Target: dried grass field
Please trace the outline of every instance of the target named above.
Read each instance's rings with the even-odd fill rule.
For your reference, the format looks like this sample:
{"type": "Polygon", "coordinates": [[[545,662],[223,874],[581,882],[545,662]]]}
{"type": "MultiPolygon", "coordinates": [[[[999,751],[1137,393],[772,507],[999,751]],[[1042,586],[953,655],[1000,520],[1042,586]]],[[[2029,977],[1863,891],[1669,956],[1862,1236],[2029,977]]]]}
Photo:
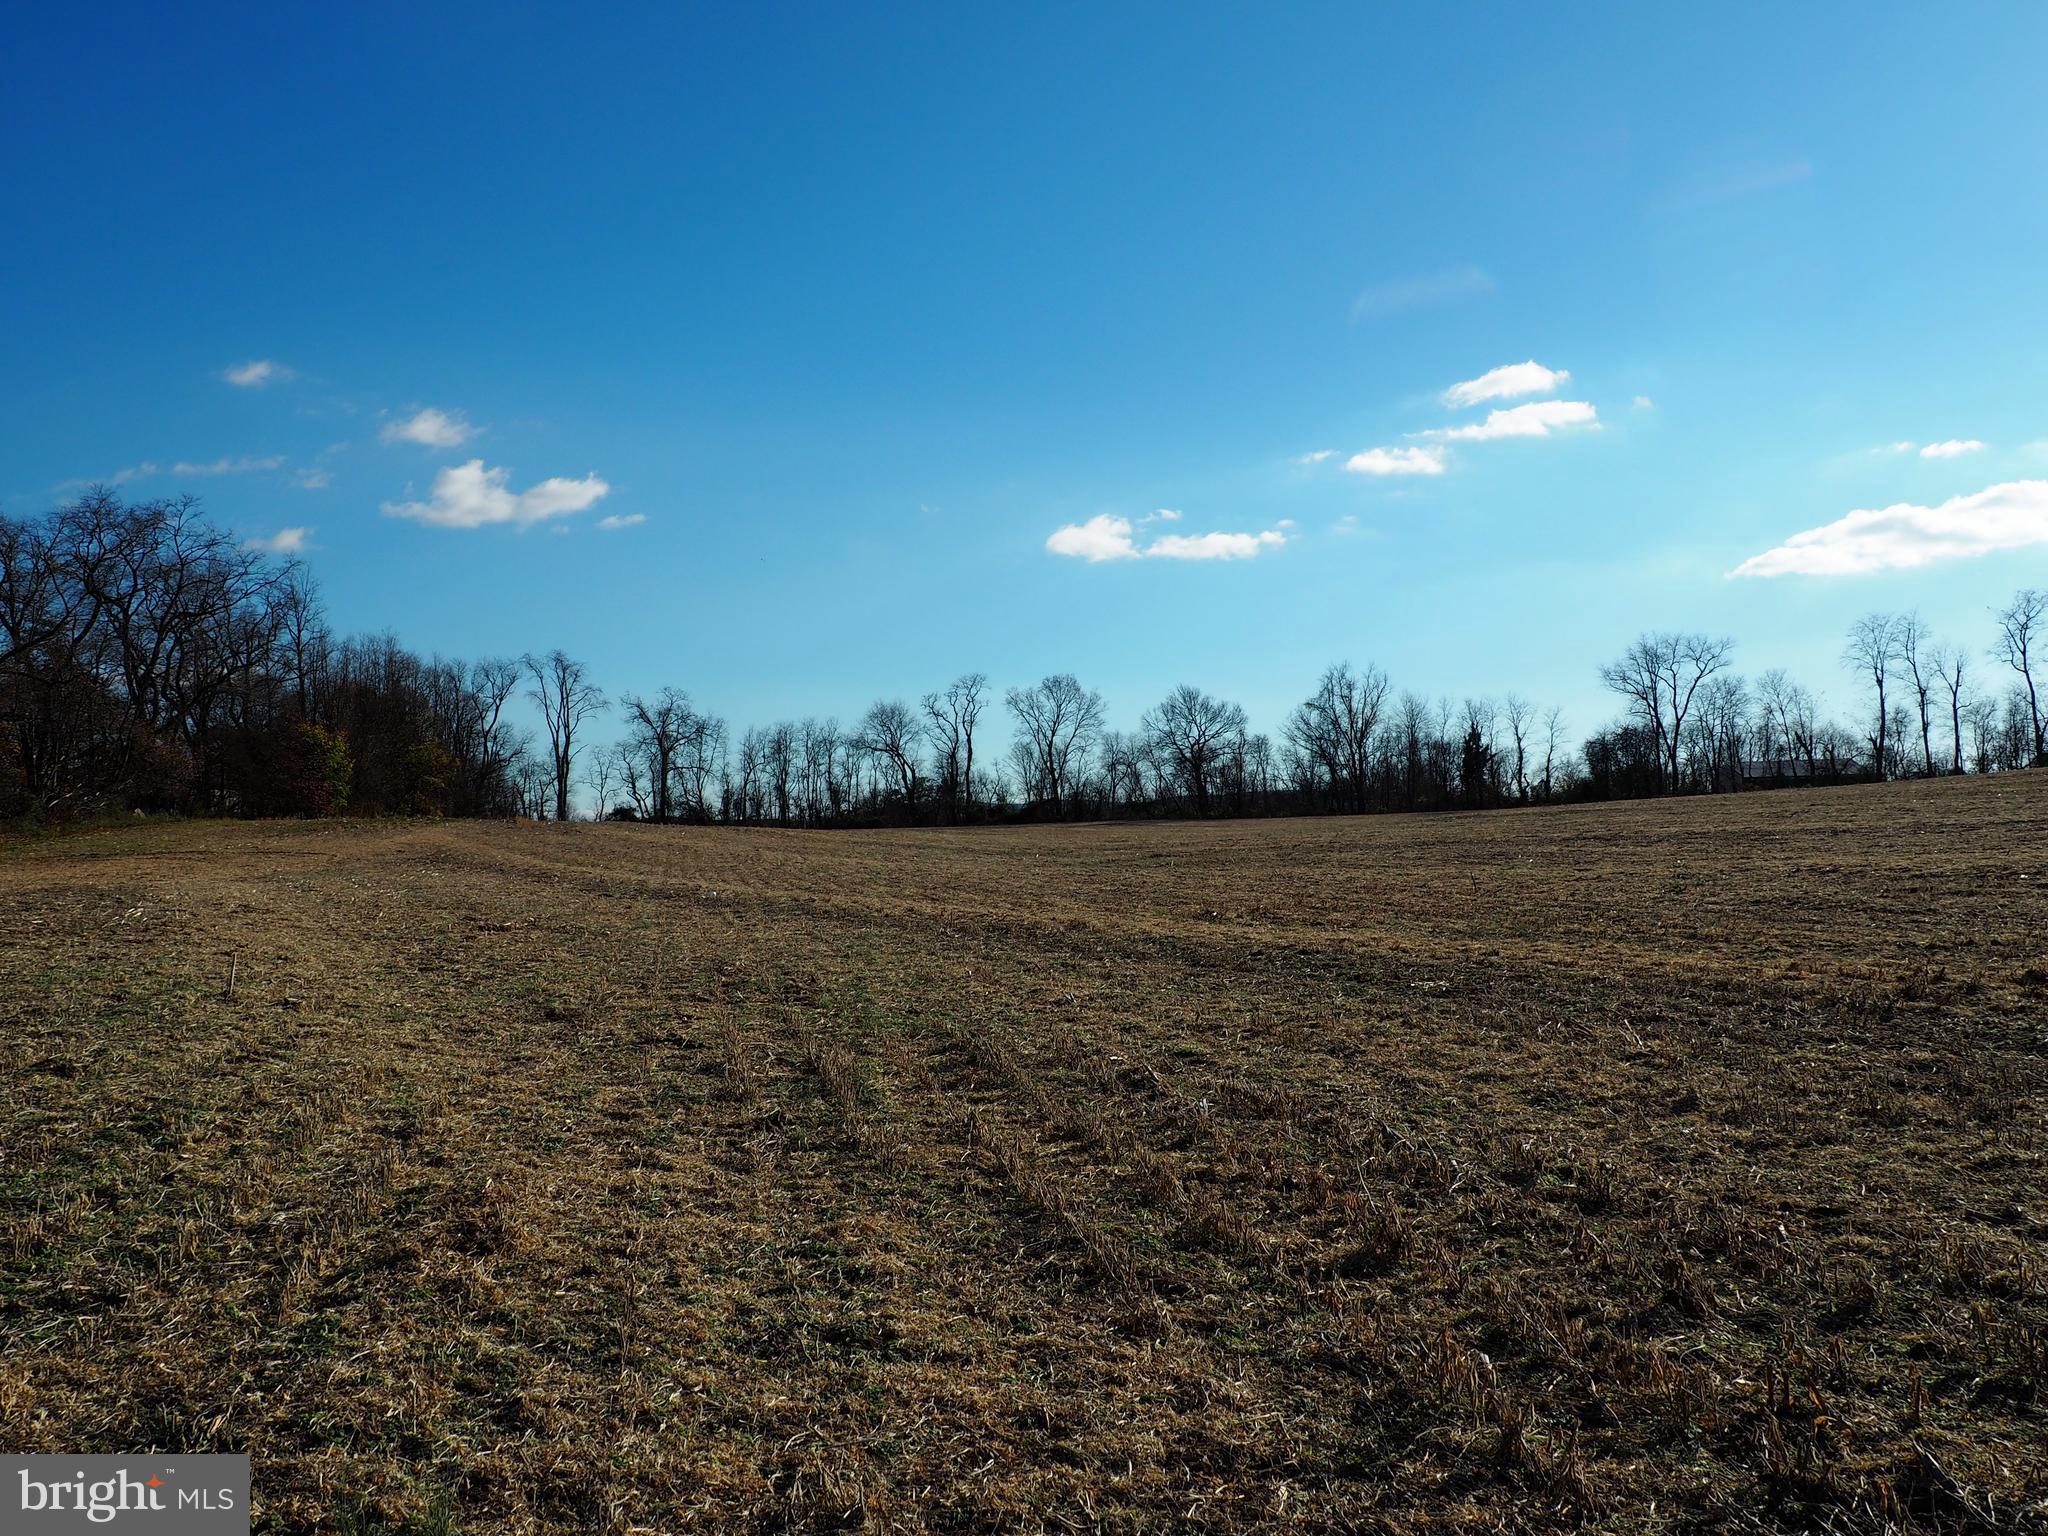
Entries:
{"type": "Polygon", "coordinates": [[[0,1448],[221,1450],[253,1453],[259,1530],[460,1531],[2042,1530],[2048,1510],[2048,774],[1468,816],[829,834],[584,825],[154,824],[8,845],[0,862],[0,1448]]]}

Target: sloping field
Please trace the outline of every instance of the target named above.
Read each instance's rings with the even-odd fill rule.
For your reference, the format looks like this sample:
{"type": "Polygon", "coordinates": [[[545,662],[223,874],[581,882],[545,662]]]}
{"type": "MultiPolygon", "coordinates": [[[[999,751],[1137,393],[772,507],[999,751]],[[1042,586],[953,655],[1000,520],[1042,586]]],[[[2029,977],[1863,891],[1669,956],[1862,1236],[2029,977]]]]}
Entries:
{"type": "Polygon", "coordinates": [[[157,825],[7,847],[0,874],[0,1447],[251,1451],[261,1530],[680,1530],[2041,1529],[2048,1514],[2048,774],[1945,783],[1460,817],[850,834],[538,825],[157,825]]]}

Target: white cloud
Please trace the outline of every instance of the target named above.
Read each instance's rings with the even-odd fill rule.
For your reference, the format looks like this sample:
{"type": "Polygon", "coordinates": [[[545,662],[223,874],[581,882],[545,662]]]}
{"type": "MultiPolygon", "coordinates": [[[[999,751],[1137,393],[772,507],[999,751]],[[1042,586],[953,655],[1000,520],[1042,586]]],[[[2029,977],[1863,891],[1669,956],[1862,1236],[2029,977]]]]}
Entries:
{"type": "Polygon", "coordinates": [[[1377,447],[1352,455],[1343,467],[1349,472],[1375,476],[1440,475],[1445,472],[1445,455],[1442,449],[1430,447],[1377,447]]]}
{"type": "Polygon", "coordinates": [[[262,388],[273,382],[282,382],[295,376],[293,370],[273,360],[259,359],[227,368],[222,376],[227,383],[242,388],[262,388]]]}
{"type": "Polygon", "coordinates": [[[429,502],[383,503],[384,515],[419,521],[433,526],[464,529],[507,524],[521,527],[585,511],[609,492],[609,484],[594,473],[580,479],[550,478],[516,494],[506,487],[507,469],[485,467],[481,459],[472,459],[461,465],[443,468],[436,474],[429,502]]]}
{"type": "Polygon", "coordinates": [[[615,531],[643,524],[647,521],[645,514],[635,513],[624,515],[608,515],[598,520],[596,525],[600,530],[615,531]]]}
{"type": "Polygon", "coordinates": [[[1375,318],[1412,309],[1434,307],[1495,292],[1496,284],[1486,272],[1468,263],[1425,275],[1375,284],[1364,289],[1354,301],[1351,313],[1353,321],[1375,318]]]}
{"type": "Polygon", "coordinates": [[[1646,395],[1639,394],[1633,397],[1632,405],[1636,409],[1646,411],[1654,410],[1655,406],[1652,398],[1646,395]]]}
{"type": "Polygon", "coordinates": [[[1521,363],[1498,366],[1473,379],[1454,384],[1441,397],[1445,405],[1455,408],[1469,406],[1496,399],[1511,399],[1526,395],[1550,393],[1572,377],[1567,370],[1553,370],[1531,360],[1521,363]]]}
{"type": "Polygon", "coordinates": [[[180,461],[173,464],[171,472],[180,477],[211,477],[274,470],[284,463],[283,456],[270,456],[259,458],[243,456],[232,459],[225,457],[206,463],[180,461]]]}
{"type": "Polygon", "coordinates": [[[1084,523],[1066,525],[1047,538],[1046,547],[1049,552],[1094,563],[1126,559],[1223,560],[1252,558],[1265,549],[1287,543],[1291,520],[1258,533],[1214,532],[1190,535],[1162,533],[1142,548],[1135,542],[1133,524],[1129,519],[1100,513],[1084,523]]]}
{"type": "Polygon", "coordinates": [[[1307,466],[1321,463],[1334,456],[1336,450],[1325,449],[1313,451],[1300,455],[1293,461],[1297,464],[1307,466]]]}
{"type": "Polygon", "coordinates": [[[294,477],[294,484],[302,489],[311,490],[325,489],[330,486],[332,481],[331,472],[324,467],[314,466],[299,470],[294,477]]]}
{"type": "Polygon", "coordinates": [[[380,440],[386,443],[410,442],[432,448],[445,449],[459,447],[479,434],[480,429],[474,426],[459,412],[447,412],[426,406],[407,419],[387,423],[380,431],[380,440]]]}
{"type": "Polygon", "coordinates": [[[1917,446],[1912,440],[1901,440],[1890,443],[1886,449],[1873,451],[1887,451],[1894,454],[1904,454],[1913,452],[1917,446]]]}
{"type": "Polygon", "coordinates": [[[1415,436],[1441,440],[1482,441],[1506,438],[1547,437],[1556,429],[1597,424],[1597,412],[1591,404],[1583,401],[1542,401],[1490,411],[1483,422],[1455,428],[1430,430],[1415,436]]]}
{"type": "Polygon", "coordinates": [[[266,538],[253,538],[245,541],[242,547],[247,550],[283,555],[299,553],[305,549],[309,537],[315,530],[309,527],[287,527],[266,538]]]}
{"type": "Polygon", "coordinates": [[[1353,536],[1359,531],[1359,520],[1357,514],[1345,514],[1331,525],[1330,531],[1341,536],[1353,536]]]}
{"type": "Polygon", "coordinates": [[[1904,503],[1876,510],[1856,510],[1831,523],[1793,535],[1780,546],[1748,559],[1728,574],[1732,577],[1793,575],[1843,575],[1917,567],[1941,561],[2048,543],[2048,479],[2004,483],[1930,507],[1904,503]]]}
{"type": "Polygon", "coordinates": [[[1262,549],[1283,544],[1286,540],[1286,533],[1276,528],[1257,533],[1213,532],[1195,535],[1163,534],[1144,550],[1144,556],[1182,560],[1247,559],[1256,556],[1262,549]]]}
{"type": "Polygon", "coordinates": [[[1098,514],[1084,523],[1067,525],[1055,531],[1046,541],[1046,549],[1053,554],[1084,559],[1092,563],[1139,557],[1132,536],[1132,524],[1128,519],[1107,514],[1098,514]]]}
{"type": "Polygon", "coordinates": [[[1173,509],[1161,508],[1152,515],[1162,521],[1180,521],[1183,515],[1181,511],[1173,509]]]}
{"type": "Polygon", "coordinates": [[[1919,449],[1919,457],[1933,459],[1945,459],[1958,457],[1983,450],[1986,445],[1980,440],[1951,440],[1927,444],[1919,449]]]}

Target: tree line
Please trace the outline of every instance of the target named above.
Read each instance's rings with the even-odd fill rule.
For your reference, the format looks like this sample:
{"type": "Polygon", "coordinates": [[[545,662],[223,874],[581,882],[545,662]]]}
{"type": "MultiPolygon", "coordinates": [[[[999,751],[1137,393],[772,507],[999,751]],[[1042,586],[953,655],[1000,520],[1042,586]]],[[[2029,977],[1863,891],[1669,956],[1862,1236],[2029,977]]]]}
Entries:
{"type": "Polygon", "coordinates": [[[1843,658],[1869,697],[1859,720],[1824,720],[1816,696],[1781,670],[1739,675],[1731,640],[1693,633],[1644,634],[1600,671],[1622,714],[1579,743],[1569,740],[1561,713],[1518,696],[1435,699],[1396,690],[1376,665],[1333,664],[1272,734],[1254,730],[1242,707],[1191,685],[1176,687],[1126,730],[1111,726],[1101,696],[1068,673],[998,690],[983,673],[967,673],[916,700],[879,699],[849,724],[814,718],[732,730],[678,687],[610,699],[585,665],[560,651],[466,662],[416,655],[391,636],[336,637],[304,565],[242,546],[206,521],[191,498],[129,503],[99,487],[39,519],[0,518],[0,818],[68,817],[131,809],[222,815],[594,816],[820,827],[1013,819],[1430,811],[2012,769],[2048,761],[2039,688],[2048,659],[2048,593],[2025,589],[1998,613],[1988,649],[1941,641],[1913,614],[1869,614],[1847,636],[1843,658]],[[537,732],[515,723],[515,700],[532,706],[537,732]]]}

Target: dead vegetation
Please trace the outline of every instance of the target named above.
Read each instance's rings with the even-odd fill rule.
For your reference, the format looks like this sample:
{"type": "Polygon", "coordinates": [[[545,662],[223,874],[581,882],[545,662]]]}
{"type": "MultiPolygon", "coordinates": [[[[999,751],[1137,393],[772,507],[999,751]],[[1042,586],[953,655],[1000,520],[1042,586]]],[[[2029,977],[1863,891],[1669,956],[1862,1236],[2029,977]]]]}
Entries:
{"type": "Polygon", "coordinates": [[[6,1093],[0,1103],[0,1444],[27,1449],[246,1449],[255,1456],[259,1529],[376,1531],[1537,1529],[2025,1532],[2048,1523],[2048,1179],[2043,1167],[2048,1005],[2048,780],[2021,774],[1964,782],[1470,817],[826,835],[615,827],[276,824],[127,827],[0,853],[6,1093]]]}

